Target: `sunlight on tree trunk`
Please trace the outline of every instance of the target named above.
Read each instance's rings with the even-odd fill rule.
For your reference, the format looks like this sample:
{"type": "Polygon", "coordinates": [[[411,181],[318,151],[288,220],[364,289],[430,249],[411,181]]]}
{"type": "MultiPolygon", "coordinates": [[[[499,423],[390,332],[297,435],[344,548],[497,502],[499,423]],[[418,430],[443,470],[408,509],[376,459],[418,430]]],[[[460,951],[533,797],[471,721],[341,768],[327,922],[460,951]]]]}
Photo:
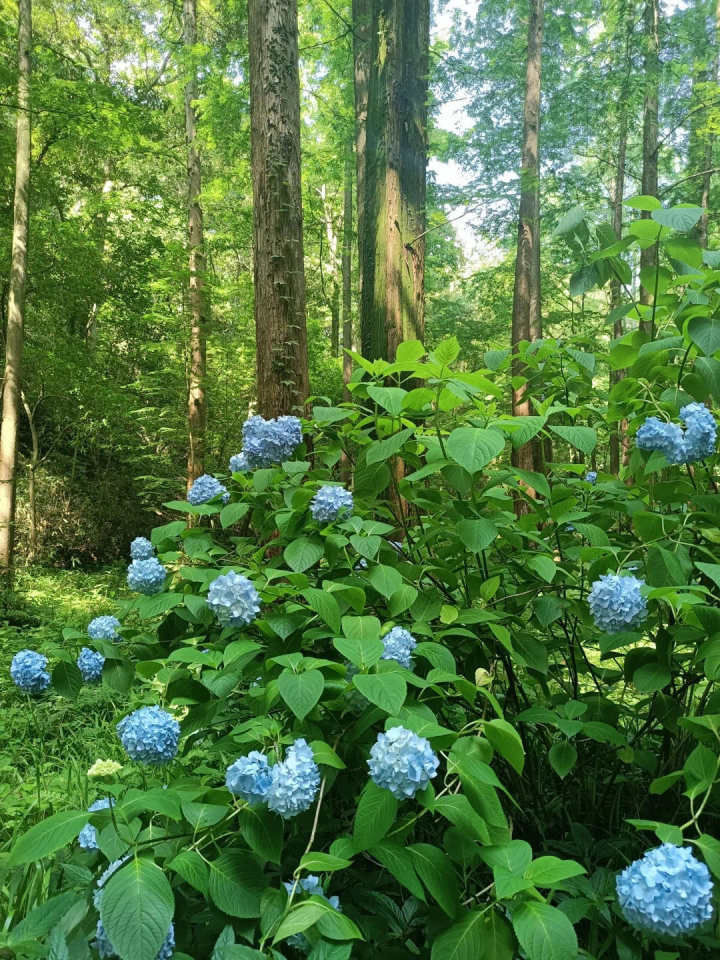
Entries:
{"type": "Polygon", "coordinates": [[[342,330],[343,352],[343,381],[345,385],[344,398],[350,400],[350,394],[347,388],[352,372],[352,359],[348,353],[352,348],[352,253],[353,231],[353,179],[352,172],[353,154],[352,141],[346,147],[344,170],[344,197],[342,263],[342,330]]]}
{"type": "MultiPolygon", "coordinates": [[[[511,342],[513,353],[513,377],[527,377],[526,365],[518,354],[518,347],[523,342],[538,339],[542,334],[540,306],[539,235],[539,139],[541,92],[541,66],[543,31],[543,0],[529,0],[528,44],[524,109],[521,172],[521,190],[513,304],[511,342]]],[[[540,445],[529,442],[513,450],[513,464],[521,469],[530,471],[542,469],[542,463],[537,462],[540,445]]],[[[532,414],[527,382],[513,388],[512,397],[512,416],[527,416],[532,414]]],[[[516,504],[521,509],[522,500],[516,504]]]]}
{"type": "Polygon", "coordinates": [[[248,11],[250,63],[255,310],[258,412],[265,417],[301,412],[309,393],[307,347],[300,154],[300,120],[297,19],[297,0],[250,0],[248,11]]]}
{"type": "Polygon", "coordinates": [[[189,72],[185,90],[185,127],[188,152],[187,166],[188,180],[189,297],[190,315],[190,356],[188,402],[188,433],[187,490],[191,487],[195,479],[205,472],[205,449],[207,422],[206,373],[206,332],[207,320],[203,273],[205,268],[203,218],[200,202],[201,184],[201,165],[197,144],[195,102],[199,96],[193,49],[197,42],[196,0],[184,0],[183,7],[184,35],[184,52],[189,62],[185,65],[189,72]]]}
{"type": "MultiPolygon", "coordinates": [[[[659,58],[659,11],[658,0],[646,0],[644,14],[644,31],[645,55],[644,59],[645,87],[643,114],[643,151],[642,194],[657,197],[658,190],[658,98],[660,69],[659,58]]],[[[654,303],[654,278],[658,262],[658,250],[656,243],[640,251],[641,280],[640,303],[649,306],[654,303]],[[643,274],[650,288],[646,287],[642,280],[643,274]]],[[[640,320],[640,328],[651,337],[655,336],[651,316],[640,320]]],[[[647,220],[651,217],[651,211],[642,211],[641,216],[647,220]]]]}
{"type": "Polygon", "coordinates": [[[12,585],[15,511],[17,442],[21,382],[28,240],[31,136],[30,89],[32,29],[31,0],[19,0],[18,17],[18,71],[14,213],[4,379],[2,398],[2,420],[0,428],[0,574],[8,587],[12,585]]]}

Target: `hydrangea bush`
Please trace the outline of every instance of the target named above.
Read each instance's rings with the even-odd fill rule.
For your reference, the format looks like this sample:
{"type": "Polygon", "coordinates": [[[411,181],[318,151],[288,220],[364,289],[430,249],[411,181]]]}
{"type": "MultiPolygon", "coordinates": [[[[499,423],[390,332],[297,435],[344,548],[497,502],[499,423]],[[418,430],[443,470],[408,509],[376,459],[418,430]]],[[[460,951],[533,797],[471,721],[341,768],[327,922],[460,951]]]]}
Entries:
{"type": "MultiPolygon", "coordinates": [[[[720,866],[717,783],[720,766],[720,562],[720,510],[715,469],[714,363],[678,296],[655,307],[653,350],[639,353],[649,334],[628,335],[621,354],[627,375],[613,386],[606,411],[596,395],[597,368],[587,344],[536,343],[525,355],[530,383],[541,371],[547,392],[522,436],[545,440],[546,471],[525,472],[512,464],[519,426],[503,412],[510,358],[492,350],[485,370],[465,371],[453,339],[427,353],[419,343],[401,344],[395,364],[356,358],[351,401],[334,407],[316,403],[308,420],[250,418],[228,475],[218,475],[229,501],[166,503],[167,520],[148,534],[155,554],[132,558],[128,595],[118,606],[122,642],[99,637],[103,681],[117,695],[117,754],[94,766],[88,792],[114,798],[112,808],[61,810],[29,827],[10,852],[10,870],[45,857],[51,893],[32,941],[48,954],[51,935],[75,958],[114,954],[126,960],[222,959],[399,960],[625,960],[718,955],[716,903],[720,866]],[[598,462],[613,429],[628,423],[630,446],[619,478],[598,462]],[[317,516],[318,490],[353,494],[333,519],[317,516]],[[655,416],[681,431],[682,458],[667,445],[668,428],[644,427],[655,416]],[[77,841],[93,828],[98,849],[77,841]]],[[[69,633],[53,650],[52,684],[26,701],[30,710],[56,691],[68,695],[83,634],[69,633]]],[[[7,934],[17,946],[30,928],[19,925],[7,934]]],[[[701,285],[701,272],[683,280],[701,285]]]]}

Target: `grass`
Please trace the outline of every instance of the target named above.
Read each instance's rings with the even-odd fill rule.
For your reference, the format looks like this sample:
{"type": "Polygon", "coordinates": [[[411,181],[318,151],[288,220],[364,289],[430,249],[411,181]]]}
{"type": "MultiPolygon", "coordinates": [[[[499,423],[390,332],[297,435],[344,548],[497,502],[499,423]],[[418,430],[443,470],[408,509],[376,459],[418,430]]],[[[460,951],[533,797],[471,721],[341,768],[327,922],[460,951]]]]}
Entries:
{"type": "MultiPolygon", "coordinates": [[[[48,879],[39,863],[24,871],[8,871],[4,864],[14,839],[38,821],[61,809],[86,807],[99,795],[97,785],[87,779],[87,770],[97,758],[123,760],[122,751],[114,733],[113,723],[121,707],[122,696],[105,687],[83,687],[76,701],[53,695],[31,699],[20,694],[8,675],[11,658],[19,649],[32,648],[51,656],[53,648],[68,647],[61,634],[64,626],[84,630],[92,617],[114,611],[115,600],[124,590],[124,567],[110,567],[95,571],[61,570],[34,567],[19,570],[14,593],[0,598],[0,801],[0,929],[12,926],[13,917],[20,917],[48,896],[48,879]]],[[[81,646],[77,641],[71,641],[73,652],[81,646]]]]}

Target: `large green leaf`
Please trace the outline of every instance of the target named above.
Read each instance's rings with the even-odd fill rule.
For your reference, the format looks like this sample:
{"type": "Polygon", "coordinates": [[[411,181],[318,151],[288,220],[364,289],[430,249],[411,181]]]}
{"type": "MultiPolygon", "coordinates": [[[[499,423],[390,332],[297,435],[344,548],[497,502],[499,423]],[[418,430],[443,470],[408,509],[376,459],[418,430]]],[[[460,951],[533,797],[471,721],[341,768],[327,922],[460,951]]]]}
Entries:
{"type": "Polygon", "coordinates": [[[303,572],[310,568],[318,562],[324,554],[324,547],[322,542],[305,537],[301,537],[288,545],[284,551],[284,557],[289,567],[296,572],[303,572]]]}
{"type": "Polygon", "coordinates": [[[397,714],[403,705],[407,694],[407,687],[406,682],[402,675],[396,672],[389,672],[380,674],[356,674],[353,678],[353,684],[366,699],[391,715],[397,714]]]}
{"type": "Polygon", "coordinates": [[[311,609],[320,616],[322,620],[336,632],[340,632],[341,617],[339,604],[334,596],[328,592],[324,590],[313,588],[308,588],[302,593],[311,609]]]}
{"type": "Polygon", "coordinates": [[[367,447],[366,452],[365,461],[368,466],[383,462],[395,455],[399,452],[404,444],[413,434],[413,429],[406,428],[391,436],[382,440],[375,441],[367,447]]]}
{"type": "Polygon", "coordinates": [[[495,909],[489,913],[484,909],[467,912],[460,921],[436,937],[432,945],[431,960],[513,960],[515,952],[512,932],[506,920],[495,909]]]}
{"type": "Polygon", "coordinates": [[[460,905],[459,900],[459,888],[455,870],[449,857],[438,847],[425,843],[417,843],[408,847],[412,857],[414,866],[417,873],[430,894],[448,916],[452,917],[456,916],[460,905]]]}
{"type": "Polygon", "coordinates": [[[149,859],[140,858],[132,860],[113,874],[104,887],[100,905],[100,916],[108,938],[122,960],[154,960],[167,935],[174,912],[174,897],[169,881],[161,869],[149,859]]]}
{"type": "Polygon", "coordinates": [[[518,733],[510,723],[502,719],[493,719],[486,722],[484,726],[485,735],[498,753],[508,761],[518,774],[522,774],[525,758],[525,750],[521,739],[518,733]]]}
{"type": "Polygon", "coordinates": [[[303,720],[315,706],[319,700],[324,688],[324,675],[318,670],[314,669],[300,673],[296,673],[286,668],[280,675],[278,679],[278,687],[280,694],[285,702],[299,720],[303,720]]]}
{"type": "Polygon", "coordinates": [[[12,848],[8,862],[9,867],[41,859],[53,853],[76,838],[78,834],[89,821],[89,814],[85,811],[65,811],[48,817],[32,827],[16,841],[12,848]]]}
{"type": "Polygon", "coordinates": [[[467,427],[459,427],[452,431],[446,442],[446,449],[448,454],[453,460],[472,474],[481,470],[503,451],[505,443],[504,437],[498,430],[467,427]]]}
{"type": "Polygon", "coordinates": [[[487,548],[498,535],[498,530],[491,521],[481,518],[476,518],[459,521],[456,528],[461,541],[472,552],[479,553],[487,548]]]}
{"type": "Polygon", "coordinates": [[[525,901],[518,905],[512,915],[513,928],[520,944],[529,960],[577,960],[578,952],[578,943],[574,929],[569,919],[562,911],[543,902],[525,901]]]}
{"type": "Polygon", "coordinates": [[[384,597],[388,599],[402,587],[403,582],[401,574],[393,567],[386,565],[380,564],[372,567],[368,573],[368,579],[373,588],[384,597]]]}
{"type": "Polygon", "coordinates": [[[263,873],[255,859],[245,851],[234,848],[223,852],[218,859],[210,863],[209,893],[212,900],[218,907],[230,916],[241,918],[252,918],[260,916],[260,899],[266,883],[263,873]]]}
{"type": "Polygon", "coordinates": [[[651,214],[652,219],[663,226],[680,231],[686,232],[692,229],[698,221],[702,215],[703,211],[701,207],[693,206],[679,206],[681,205],[665,209],[654,209],[651,214]]]}
{"type": "Polygon", "coordinates": [[[63,661],[59,661],[53,670],[52,675],[52,686],[54,690],[66,698],[75,700],[83,684],[83,678],[81,673],[75,663],[63,661]]]}
{"type": "Polygon", "coordinates": [[[357,617],[347,616],[342,618],[342,627],[345,637],[332,640],[336,649],[354,665],[363,669],[370,667],[379,661],[384,650],[384,646],[380,637],[380,621],[374,617],[357,617]]]}
{"type": "Polygon", "coordinates": [[[720,350],[720,317],[706,317],[698,316],[690,318],[687,329],[689,337],[702,351],[706,357],[711,357],[720,350]]]}
{"type": "Polygon", "coordinates": [[[562,439],[572,446],[582,451],[587,455],[591,455],[597,444],[597,434],[594,428],[582,426],[557,426],[551,425],[550,429],[562,439]]]}
{"type": "Polygon", "coordinates": [[[360,850],[373,846],[383,839],[395,819],[397,812],[398,802],[390,792],[377,786],[374,782],[368,781],[360,797],[355,815],[353,830],[353,840],[356,847],[360,850]]]}

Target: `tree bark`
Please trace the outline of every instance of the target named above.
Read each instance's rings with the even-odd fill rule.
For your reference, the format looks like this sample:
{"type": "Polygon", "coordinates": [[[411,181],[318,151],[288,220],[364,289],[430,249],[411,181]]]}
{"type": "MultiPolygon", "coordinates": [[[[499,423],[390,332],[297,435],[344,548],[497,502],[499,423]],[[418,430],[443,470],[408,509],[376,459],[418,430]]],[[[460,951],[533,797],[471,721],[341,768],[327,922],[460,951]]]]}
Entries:
{"type": "Polygon", "coordinates": [[[31,436],[31,457],[28,467],[28,497],[29,519],[29,543],[27,553],[27,563],[33,563],[37,553],[37,518],[36,495],[36,480],[39,461],[39,439],[33,411],[21,391],[21,401],[26,415],[31,436]]]}
{"type": "MultiPolygon", "coordinates": [[[[698,173],[702,172],[700,195],[698,199],[703,212],[697,226],[697,238],[701,247],[707,248],[708,242],[708,230],[709,210],[713,148],[715,137],[714,133],[706,130],[702,139],[702,154],[698,173]]],[[[712,40],[712,54],[710,58],[710,68],[706,78],[713,84],[717,84],[720,65],[720,0],[717,1],[715,12],[715,22],[712,40]]],[[[692,169],[693,159],[691,148],[690,155],[691,173],[696,171],[692,169]]],[[[710,100],[710,94],[704,93],[705,99],[710,100]]]]}
{"type": "Polygon", "coordinates": [[[301,183],[297,0],[250,0],[248,8],[249,31],[253,200],[254,269],[258,410],[265,418],[302,412],[309,393],[301,183]]]}
{"type": "Polygon", "coordinates": [[[344,169],[344,203],[343,226],[342,267],[342,332],[343,354],[343,381],[345,385],[344,395],[346,400],[350,400],[350,393],[347,388],[352,372],[352,359],[348,353],[352,348],[352,251],[353,229],[353,188],[352,165],[353,157],[352,142],[347,145],[344,169]]]}
{"type": "Polygon", "coordinates": [[[8,587],[12,586],[15,521],[16,467],[18,425],[20,401],[28,237],[31,141],[30,88],[32,29],[31,0],[18,0],[18,73],[14,212],[5,365],[2,398],[2,421],[0,427],[0,575],[8,587]]]}
{"type": "Polygon", "coordinates": [[[424,267],[425,255],[429,0],[354,0],[355,54],[356,144],[358,178],[358,239],[360,286],[360,320],[362,353],[369,358],[381,357],[392,360],[400,341],[424,338],[424,267]]]}
{"type": "MultiPolygon", "coordinates": [[[[657,197],[658,191],[658,106],[660,66],[659,61],[659,7],[658,0],[646,0],[644,12],[644,33],[645,53],[644,57],[645,89],[643,113],[643,155],[642,194],[657,197]]],[[[641,272],[645,271],[648,287],[641,280],[640,303],[649,306],[654,303],[654,281],[649,281],[648,276],[654,276],[658,263],[658,254],[657,243],[641,250],[640,259],[641,272]]],[[[654,336],[653,323],[652,319],[642,319],[639,328],[650,336],[654,336]]],[[[641,218],[650,219],[651,211],[642,211],[641,218]]]]}
{"type": "Polygon", "coordinates": [[[187,148],[189,292],[190,324],[188,403],[188,451],[186,484],[188,491],[196,478],[205,472],[205,452],[207,421],[206,375],[206,333],[208,320],[203,276],[205,267],[203,215],[200,203],[201,183],[201,165],[197,144],[195,103],[198,97],[198,84],[193,49],[197,42],[196,0],[183,0],[184,49],[187,60],[188,77],[185,88],[185,125],[187,148]]]}
{"type": "MultiPolygon", "coordinates": [[[[513,360],[512,368],[514,377],[527,377],[527,368],[519,353],[519,345],[524,341],[539,339],[542,335],[540,304],[539,235],[539,138],[541,95],[541,65],[543,34],[543,0],[529,0],[528,40],[521,168],[521,187],[518,236],[513,303],[511,341],[513,360]]],[[[542,465],[536,461],[540,445],[529,442],[513,450],[513,463],[522,470],[542,469],[542,465]]],[[[531,414],[530,399],[526,382],[512,391],[512,416],[527,416],[531,414]]]]}

